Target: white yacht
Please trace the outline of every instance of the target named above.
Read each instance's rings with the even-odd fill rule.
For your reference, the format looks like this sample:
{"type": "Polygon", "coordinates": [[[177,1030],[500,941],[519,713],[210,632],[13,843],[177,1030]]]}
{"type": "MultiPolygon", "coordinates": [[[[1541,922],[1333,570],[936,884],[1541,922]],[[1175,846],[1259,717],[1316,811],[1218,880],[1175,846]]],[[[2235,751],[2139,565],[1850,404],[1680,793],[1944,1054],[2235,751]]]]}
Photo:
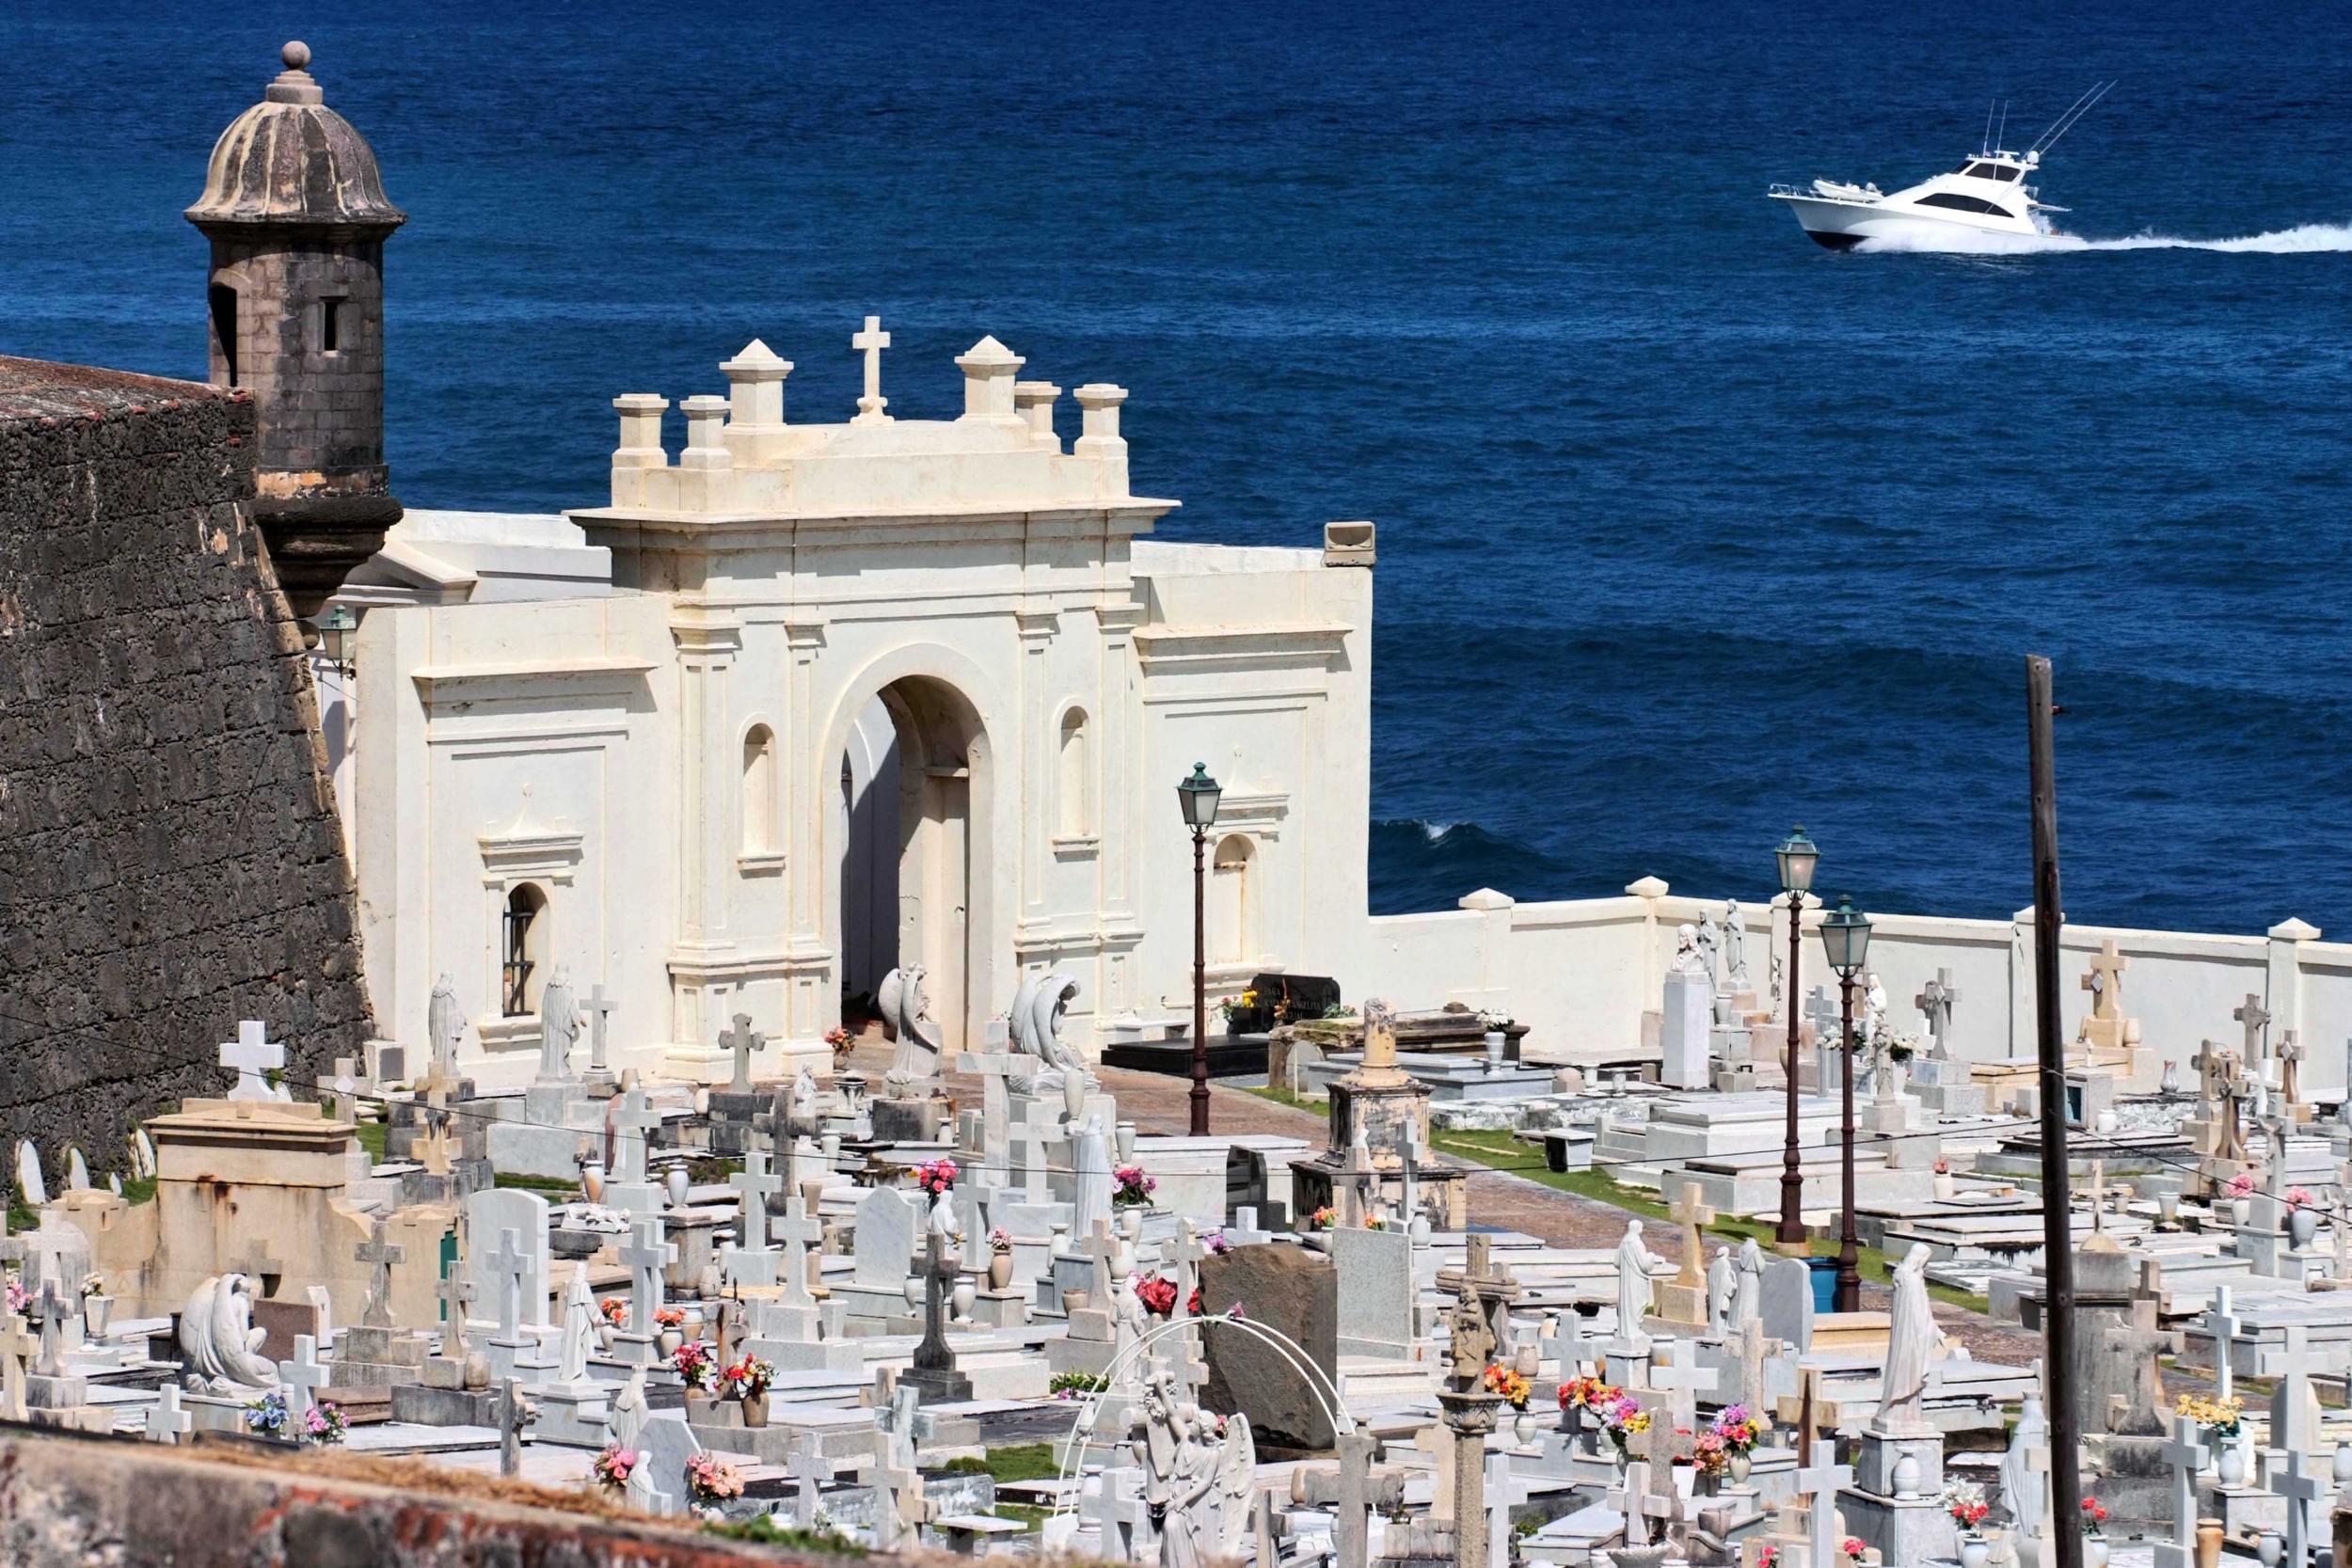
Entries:
{"type": "Polygon", "coordinates": [[[2051,232],[2044,214],[2067,211],[2042,202],[2027,180],[2040,168],[2042,154],[2113,87],[2109,82],[2086,92],[2023,153],[1998,149],[1994,139],[1953,169],[1896,192],[1883,194],[1877,186],[1817,180],[1807,186],[1773,185],[1767,197],[1788,204],[1806,234],[1827,249],[1846,250],[1871,239],[1931,244],[1961,238],[1956,230],[1987,236],[2036,237],[2051,232]]]}

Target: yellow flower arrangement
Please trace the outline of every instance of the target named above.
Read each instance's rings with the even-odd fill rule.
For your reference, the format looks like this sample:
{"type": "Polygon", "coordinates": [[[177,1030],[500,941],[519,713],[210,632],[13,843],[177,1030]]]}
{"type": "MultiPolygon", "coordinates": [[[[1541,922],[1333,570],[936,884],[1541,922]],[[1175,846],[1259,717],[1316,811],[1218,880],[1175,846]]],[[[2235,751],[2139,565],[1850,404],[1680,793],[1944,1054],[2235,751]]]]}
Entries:
{"type": "Polygon", "coordinates": [[[2176,1413],[2189,1418],[2221,1437],[2233,1438],[2240,1435],[2244,1401],[2235,1395],[2224,1400],[2185,1392],[2178,1399],[2176,1413]]]}

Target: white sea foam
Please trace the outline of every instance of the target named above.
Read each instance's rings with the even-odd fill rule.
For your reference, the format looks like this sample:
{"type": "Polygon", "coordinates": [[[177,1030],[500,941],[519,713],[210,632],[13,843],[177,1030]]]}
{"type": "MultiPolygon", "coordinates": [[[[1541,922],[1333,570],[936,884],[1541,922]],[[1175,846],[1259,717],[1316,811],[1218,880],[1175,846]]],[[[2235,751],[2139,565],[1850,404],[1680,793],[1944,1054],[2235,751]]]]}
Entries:
{"type": "Polygon", "coordinates": [[[2168,235],[2147,234],[2112,239],[2090,239],[2062,233],[2025,236],[1969,230],[1944,224],[1921,224],[1913,231],[1865,240],[1856,249],[1864,253],[1927,252],[1994,255],[2157,249],[2185,249],[2221,252],[2284,254],[2352,252],[2352,225],[2309,224],[2255,235],[2218,239],[2195,239],[2168,235]]]}

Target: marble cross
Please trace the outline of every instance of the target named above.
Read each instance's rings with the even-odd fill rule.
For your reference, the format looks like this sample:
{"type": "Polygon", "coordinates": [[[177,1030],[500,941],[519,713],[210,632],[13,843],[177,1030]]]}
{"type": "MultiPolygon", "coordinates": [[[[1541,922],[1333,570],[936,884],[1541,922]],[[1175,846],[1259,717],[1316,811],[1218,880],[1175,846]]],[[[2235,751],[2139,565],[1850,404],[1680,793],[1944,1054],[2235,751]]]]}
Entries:
{"type": "Polygon", "coordinates": [[[316,1390],[326,1383],[326,1372],[317,1360],[315,1337],[310,1335],[296,1335],[294,1341],[294,1354],[293,1359],[278,1363],[278,1374],[286,1390],[286,1408],[290,1436],[299,1438],[302,1434],[302,1424],[316,1404],[316,1390]]]}
{"type": "Polygon", "coordinates": [[[393,1324],[389,1303],[391,1265],[405,1261],[405,1247],[386,1242],[387,1223],[381,1216],[374,1219],[370,1239],[357,1246],[356,1259],[372,1265],[373,1272],[362,1316],[363,1326],[389,1328],[393,1324]]]}
{"type": "Polygon", "coordinates": [[[883,411],[888,401],[881,393],[881,352],[891,346],[891,335],[882,330],[879,316],[869,315],[865,318],[864,329],[853,336],[850,341],[853,349],[864,354],[864,394],[858,401],[859,412],[853,422],[881,422],[887,418],[883,411]]]}
{"type": "Polygon", "coordinates": [[[832,1467],[821,1454],[821,1439],[815,1432],[806,1432],[794,1447],[789,1462],[789,1471],[794,1479],[795,1494],[794,1518],[797,1528],[813,1532],[818,1527],[821,1485],[832,1478],[832,1467]]]}
{"type": "Polygon", "coordinates": [[[1923,1015],[1931,1040],[1931,1054],[1941,1055],[1948,1052],[1951,1014],[1960,995],[1958,989],[1952,984],[1952,971],[1947,968],[1939,968],[1935,976],[1927,982],[1915,1001],[1923,1015]]]}
{"type": "Polygon", "coordinates": [[[1009,1123],[1008,1080],[1023,1063],[1023,1055],[1015,1052],[961,1052],[955,1060],[958,1070],[981,1076],[983,1086],[982,1125],[982,1149],[991,1161],[1002,1157],[1008,1142],[1009,1123]]]}
{"type": "Polygon", "coordinates": [[[2192,1418],[2176,1415],[2172,1420],[2173,1433],[2158,1451],[2172,1469],[2173,1542],[2157,1544],[2155,1553],[2157,1568],[2188,1568],[2194,1558],[2193,1548],[2198,1513],[2197,1477],[2209,1461],[2211,1449],[2201,1439],[2203,1429],[2192,1418]]]}
{"type": "Polygon", "coordinates": [[[1808,1518],[1807,1532],[1812,1568],[1843,1568],[1836,1498],[1841,1489],[1851,1484],[1855,1474],[1851,1466],[1836,1464],[1836,1444],[1830,1440],[1814,1440],[1810,1445],[1811,1464],[1794,1471],[1790,1481],[1795,1495],[1805,1499],[1808,1518]]]}
{"type": "Polygon", "coordinates": [[[508,1478],[518,1476],[520,1469],[520,1451],[525,1429],[537,1420],[537,1407],[523,1399],[519,1380],[510,1376],[501,1384],[496,1406],[496,1423],[501,1435],[500,1475],[508,1478]]]}
{"type": "MultiPolygon", "coordinates": [[[[1696,1429],[1696,1393],[1714,1391],[1720,1376],[1714,1369],[1693,1364],[1652,1365],[1650,1376],[1650,1387],[1669,1395],[1673,1424],[1694,1435],[1696,1429]]],[[[1691,1346],[1691,1354],[1695,1354],[1695,1343],[1682,1341],[1691,1346]]]]}
{"type": "Polygon", "coordinates": [[[766,1151],[752,1149],[746,1152],[744,1168],[731,1177],[729,1182],[740,1196],[741,1216],[739,1243],[746,1252],[765,1252],[770,1249],[771,1238],[767,1200],[776,1195],[784,1186],[783,1178],[769,1173],[766,1151]]]}
{"type": "Polygon", "coordinates": [[[766,1044],[765,1036],[751,1029],[752,1019],[748,1013],[738,1013],[733,1016],[733,1029],[721,1037],[721,1043],[734,1053],[733,1076],[729,1085],[730,1092],[748,1094],[754,1091],[750,1064],[752,1054],[766,1044]]]}
{"type": "Polygon", "coordinates": [[[232,1069],[236,1075],[227,1098],[232,1101],[268,1101],[276,1098],[265,1073],[284,1069],[284,1046],[268,1040],[266,1025],[262,1022],[249,1020],[239,1022],[237,1040],[219,1044],[219,1066],[232,1069]]]}
{"type": "Polygon", "coordinates": [[[2282,1452],[2274,1451],[2271,1455],[2269,1491],[2286,1499],[2286,1562],[2299,1567],[2309,1562],[2312,1532],[2311,1508],[2320,1498],[2334,1494],[2331,1477],[2304,1474],[2310,1456],[2299,1449],[2282,1452]]]}
{"type": "Polygon", "coordinates": [[[1377,1439],[1359,1428],[1337,1434],[1335,1441],[1338,1458],[1338,1495],[1332,1517],[1331,1530],[1337,1568],[1367,1568],[1369,1545],[1368,1517],[1372,1507],[1372,1461],[1377,1450],[1377,1439]]]}
{"type": "Polygon", "coordinates": [[[21,1316],[0,1310],[0,1420],[22,1423],[27,1419],[27,1377],[38,1341],[21,1316]]]}
{"type": "Polygon", "coordinates": [[[859,1468],[858,1481],[874,1492],[872,1544],[876,1551],[888,1552],[898,1548],[910,1523],[919,1524],[921,1513],[919,1471],[892,1463],[896,1440],[892,1433],[878,1427],[874,1433],[873,1457],[859,1468]]]}
{"type": "Polygon", "coordinates": [[[770,1222],[772,1234],[786,1243],[786,1262],[783,1304],[788,1307],[807,1307],[813,1303],[807,1285],[806,1248],[822,1241],[823,1222],[808,1212],[802,1194],[788,1194],[783,1219],[770,1222]]]}
{"type": "Polygon", "coordinates": [[[500,1343],[516,1342],[521,1307],[520,1295],[533,1259],[520,1249],[518,1231],[511,1227],[501,1230],[499,1245],[487,1253],[482,1261],[489,1272],[497,1306],[500,1343]]]}
{"type": "Polygon", "coordinates": [[[936,1418],[920,1408],[920,1393],[913,1385],[902,1383],[894,1386],[890,1402],[875,1417],[879,1429],[890,1434],[890,1463],[897,1468],[912,1470],[918,1468],[918,1444],[933,1435],[936,1418]]]}
{"type": "Polygon", "coordinates": [[[2342,1347],[2308,1348],[2306,1326],[2296,1323],[2285,1326],[2283,1350],[2258,1351],[2257,1360],[2263,1375],[2285,1380],[2273,1395],[2274,1417],[2271,1433],[2273,1447],[2290,1451],[2310,1450],[2317,1444],[2319,1433],[2312,1418],[2316,1402],[2310,1389],[2311,1373],[2333,1374],[2343,1371],[2342,1347]]]}
{"type": "Polygon", "coordinates": [[[2090,960],[2089,971],[2079,981],[2080,989],[2092,992],[2092,1016],[2102,1020],[2121,1019],[2121,978],[2131,960],[2122,956],[2115,941],[2108,938],[2098,954],[2090,960]]]}
{"type": "Polygon", "coordinates": [[[167,1381],[159,1386],[155,1402],[149,1408],[144,1422],[144,1436],[147,1441],[165,1444],[177,1444],[190,1433],[193,1418],[182,1406],[180,1385],[167,1381]]]}
{"type": "Polygon", "coordinates": [[[1347,1228],[1363,1228],[1372,1216],[1372,1197],[1377,1172],[1362,1131],[1359,1129],[1348,1148],[1344,1164],[1335,1175],[1333,1183],[1338,1202],[1338,1225],[1347,1228]]]}
{"type": "Polygon", "coordinates": [[[2234,1337],[2247,1324],[2232,1311],[2232,1288],[2227,1285],[2216,1285],[2213,1303],[2202,1316],[2201,1323],[2213,1338],[2218,1400],[2226,1401],[2232,1397],[2233,1370],[2232,1354],[2234,1337]]]}
{"type": "Polygon", "coordinates": [[[606,1059],[608,1017],[616,1008],[616,1003],[607,995],[600,981],[586,996],[581,1005],[590,1019],[592,1047],[591,1074],[602,1074],[608,1071],[606,1059]]]}
{"type": "Polygon", "coordinates": [[[642,1337],[655,1333],[654,1313],[663,1303],[662,1269],[677,1259],[678,1246],[664,1240],[663,1221],[658,1216],[643,1216],[633,1223],[629,1244],[618,1250],[618,1260],[632,1270],[632,1296],[628,1313],[629,1333],[642,1337]]]}
{"type": "Polygon", "coordinates": [[[620,1097],[611,1121],[618,1133],[613,1145],[612,1179],[619,1181],[641,1182],[645,1180],[651,1134],[662,1122],[661,1113],[648,1106],[643,1089],[631,1089],[620,1097]]]}

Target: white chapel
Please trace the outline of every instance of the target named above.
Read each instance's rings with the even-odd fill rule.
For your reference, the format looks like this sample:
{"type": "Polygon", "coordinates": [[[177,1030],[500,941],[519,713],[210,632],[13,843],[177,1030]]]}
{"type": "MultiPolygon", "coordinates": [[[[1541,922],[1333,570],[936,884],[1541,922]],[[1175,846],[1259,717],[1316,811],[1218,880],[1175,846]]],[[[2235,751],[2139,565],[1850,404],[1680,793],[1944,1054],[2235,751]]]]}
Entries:
{"type": "Polygon", "coordinates": [[[952,421],[894,418],[881,386],[887,335],[871,317],[851,343],[865,357],[866,394],[847,422],[796,422],[787,411],[788,363],[756,340],[721,366],[728,392],[682,399],[683,445],[661,395],[620,395],[609,501],[546,517],[413,512],[341,596],[364,610],[349,677],[325,681],[326,732],[354,838],[369,981],[383,1033],[421,1045],[432,990],[447,975],[469,1016],[464,1069],[486,1088],[519,1085],[535,1068],[540,990],[558,970],[605,1007],[613,1066],[709,1083],[731,1069],[721,1037],[748,1016],[763,1077],[828,1059],[823,1037],[893,966],[919,964],[946,1045],[974,1044],[1025,975],[1056,968],[1079,980],[1067,1037],[1094,1048],[1190,1023],[1194,853],[1174,787],[1202,762],[1224,789],[1207,856],[1206,951],[1211,996],[1231,995],[1264,968],[1335,974],[1359,966],[1365,940],[1372,528],[1335,523],[1315,549],[1157,544],[1147,537],[1176,502],[1132,492],[1119,385],[1079,385],[1077,436],[1064,439],[1059,386],[1018,378],[1025,361],[990,336],[959,357],[964,412],[952,421]]]}

